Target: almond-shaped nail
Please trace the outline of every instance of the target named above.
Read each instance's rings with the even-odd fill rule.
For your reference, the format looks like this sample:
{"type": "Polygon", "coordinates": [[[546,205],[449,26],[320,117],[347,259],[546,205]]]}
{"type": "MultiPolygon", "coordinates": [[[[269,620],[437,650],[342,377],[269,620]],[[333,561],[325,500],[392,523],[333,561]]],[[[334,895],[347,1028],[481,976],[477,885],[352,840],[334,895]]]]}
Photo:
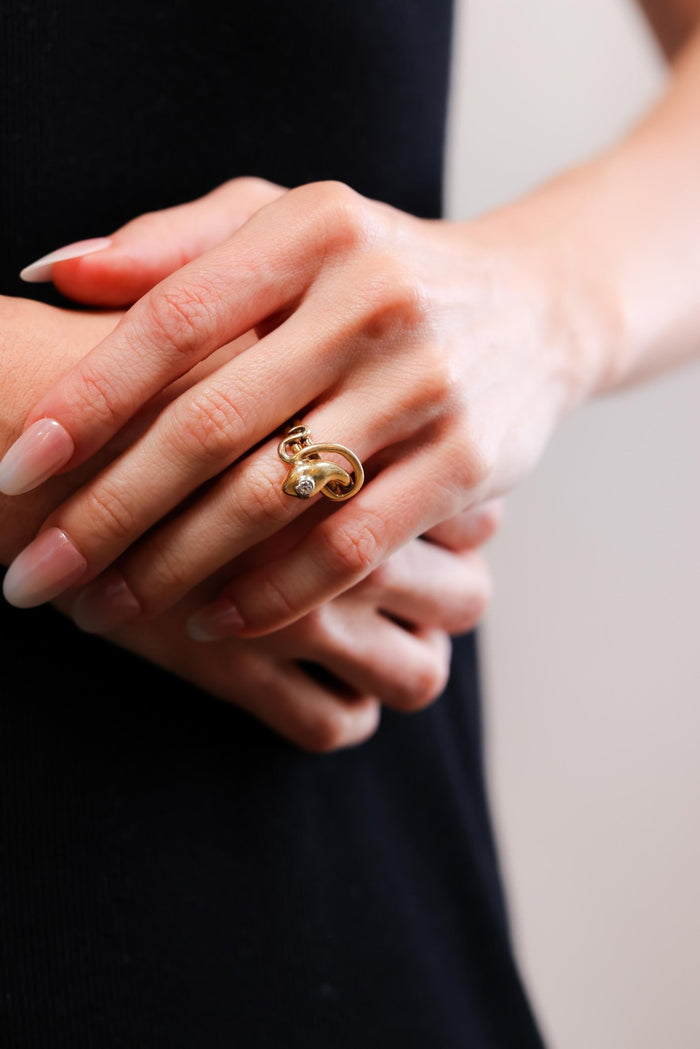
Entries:
{"type": "Polygon", "coordinates": [[[9,495],[17,495],[31,490],[47,479],[70,460],[74,452],[74,442],[63,426],[55,420],[48,418],[43,418],[31,425],[14,443],[8,450],[0,462],[0,492],[9,495]]]}
{"type": "Polygon", "coordinates": [[[57,596],[74,583],[83,575],[87,566],[86,559],[62,530],[54,527],[45,530],[14,559],[7,571],[3,583],[3,593],[9,603],[20,608],[30,608],[48,601],[57,596]]]}
{"type": "Polygon", "coordinates": [[[141,606],[122,575],[115,570],[109,570],[79,591],[71,611],[72,618],[80,629],[90,633],[106,633],[138,617],[141,610],[141,606]]]}
{"type": "Polygon", "coordinates": [[[244,621],[239,612],[232,602],[225,598],[222,598],[200,609],[191,616],[187,622],[186,627],[187,632],[193,640],[204,642],[216,641],[237,634],[245,626],[244,621]]]}
{"type": "Polygon", "coordinates": [[[52,267],[54,263],[75,259],[106,249],[112,244],[111,238],[99,237],[80,241],[61,247],[40,258],[22,269],[19,275],[23,281],[32,283],[50,282],[52,275],[52,267]]]}

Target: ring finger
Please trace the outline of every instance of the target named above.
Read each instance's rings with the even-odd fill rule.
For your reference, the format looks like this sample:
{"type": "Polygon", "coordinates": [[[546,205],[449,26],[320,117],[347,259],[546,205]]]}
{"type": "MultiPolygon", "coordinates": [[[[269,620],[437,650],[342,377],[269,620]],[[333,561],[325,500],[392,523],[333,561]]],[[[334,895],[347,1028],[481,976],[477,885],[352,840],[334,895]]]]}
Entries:
{"type": "MultiPolygon", "coordinates": [[[[301,514],[308,515],[309,525],[299,525],[296,534],[308,537],[331,508],[327,500],[291,499],[281,488],[288,467],[279,462],[276,437],[229,469],[193,503],[145,537],[122,557],[114,569],[96,578],[82,592],[74,608],[75,620],[85,629],[103,633],[123,621],[123,614],[152,616],[169,608],[200,581],[209,577],[253,545],[294,524],[301,514]]],[[[371,434],[363,421],[364,412],[371,418],[372,410],[365,393],[354,388],[312,412],[308,419],[313,434],[334,436],[338,431],[371,467],[371,457],[379,449],[401,440],[415,425],[410,412],[402,412],[371,434]]],[[[60,522],[63,533],[74,536],[72,522],[60,522]]],[[[8,572],[10,592],[13,582],[11,568],[8,572]]]]}
{"type": "MultiPolygon", "coordinates": [[[[6,575],[4,590],[9,602],[25,608],[51,599],[76,582],[88,583],[158,521],[277,428],[304,405],[318,398],[333,379],[329,371],[299,368],[301,332],[306,331],[303,315],[299,324],[286,323],[167,407],[139,442],[107,466],[96,479],[77,492],[48,519],[38,539],[17,557],[6,575]],[[274,389],[274,396],[258,397],[253,391],[274,389]],[[142,497],[144,483],[148,488],[148,500],[142,497]]],[[[226,521],[218,565],[206,560],[206,574],[236,554],[240,548],[225,541],[247,514],[245,548],[260,539],[259,526],[273,531],[280,528],[309,504],[281,495],[277,481],[280,465],[271,444],[262,453],[238,464],[201,501],[207,512],[197,516],[198,534],[185,555],[194,568],[187,581],[191,587],[203,576],[197,573],[197,551],[204,553],[201,535],[208,534],[207,554],[216,548],[219,536],[208,520],[209,511],[221,498],[234,516],[234,528],[226,521]],[[248,490],[248,504],[231,497],[233,482],[248,490]],[[198,526],[204,520],[206,532],[198,526]]],[[[158,542],[149,544],[149,557],[155,550],[163,561],[178,554],[169,545],[178,527],[162,528],[163,550],[158,542]]],[[[149,602],[149,563],[142,567],[142,588],[146,606],[149,602]]],[[[185,533],[193,515],[185,513],[180,519],[185,533]]],[[[375,433],[373,441],[381,443],[392,435],[375,433]]],[[[342,405],[337,425],[345,435],[342,405]]],[[[372,454],[377,448],[367,443],[361,454],[372,454]]]]}

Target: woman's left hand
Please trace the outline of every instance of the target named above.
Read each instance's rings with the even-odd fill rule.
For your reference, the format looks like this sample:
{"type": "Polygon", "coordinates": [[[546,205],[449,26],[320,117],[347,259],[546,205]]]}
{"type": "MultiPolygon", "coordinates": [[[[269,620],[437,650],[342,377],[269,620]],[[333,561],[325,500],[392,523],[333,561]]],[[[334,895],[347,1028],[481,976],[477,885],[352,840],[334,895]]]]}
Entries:
{"type": "Polygon", "coordinates": [[[68,541],[83,555],[91,602],[106,602],[117,569],[136,599],[141,618],[165,611],[199,583],[278,531],[303,535],[294,544],[281,537],[281,556],[238,573],[211,610],[219,617],[226,608],[231,632],[250,637],[275,631],[356,584],[408,541],[462,511],[508,490],[535,464],[557,422],[586,394],[580,340],[563,308],[567,276],[557,269],[557,251],[543,251],[537,234],[527,233],[507,214],[467,224],[424,220],[362,197],[341,183],[317,183],[281,192],[221,244],[180,268],[137,302],[112,332],[34,407],[2,475],[47,476],[34,436],[49,429],[56,470],[71,470],[94,454],[156,396],[197,364],[253,328],[260,337],[165,407],[145,434],[51,514],[37,539],[14,560],[4,582],[7,600],[24,607],[56,596],[62,586],[47,589],[55,550],[68,541]],[[315,441],[348,445],[364,463],[368,481],[357,495],[342,504],[290,497],[281,490],[288,469],[277,457],[286,422],[297,417],[309,427],[315,441]],[[100,577],[112,565],[108,583],[100,577]]]}
{"type": "MultiPolygon", "coordinates": [[[[328,752],[362,743],[377,731],[384,707],[408,716],[427,707],[442,693],[450,671],[451,636],[472,630],[487,608],[491,587],[488,567],[479,549],[499,527],[500,506],[492,503],[453,518],[427,539],[415,539],[359,584],[283,629],[259,638],[219,637],[211,624],[201,643],[185,634],[185,623],[209,593],[212,580],[197,587],[168,611],[145,622],[127,623],[107,634],[107,641],[133,652],[221,700],[233,704],[306,751],[328,752]]],[[[61,611],[75,619],[74,597],[69,590],[54,602],[61,611]]],[[[254,556],[266,556],[259,547],[254,556]]]]}

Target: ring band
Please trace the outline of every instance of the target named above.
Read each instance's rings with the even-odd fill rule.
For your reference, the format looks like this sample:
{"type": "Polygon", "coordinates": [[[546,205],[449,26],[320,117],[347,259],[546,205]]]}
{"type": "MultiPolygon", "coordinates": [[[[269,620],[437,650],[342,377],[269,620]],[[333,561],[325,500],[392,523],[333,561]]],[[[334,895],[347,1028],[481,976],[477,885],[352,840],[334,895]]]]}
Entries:
{"type": "Polygon", "coordinates": [[[279,459],[292,466],[282,487],[286,494],[307,500],[319,492],[331,500],[340,501],[350,498],[360,490],[364,481],[364,470],[359,458],[349,449],[341,445],[329,443],[314,443],[308,428],[302,424],[291,427],[278,446],[279,459]],[[320,453],[331,453],[341,456],[351,465],[352,473],[333,462],[321,457],[320,453]]]}

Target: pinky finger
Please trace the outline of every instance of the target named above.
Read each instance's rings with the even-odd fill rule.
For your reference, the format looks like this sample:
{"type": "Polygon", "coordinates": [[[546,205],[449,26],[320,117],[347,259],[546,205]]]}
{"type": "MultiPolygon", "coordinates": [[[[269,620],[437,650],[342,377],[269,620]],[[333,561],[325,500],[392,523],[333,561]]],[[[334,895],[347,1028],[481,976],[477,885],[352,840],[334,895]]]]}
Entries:
{"type": "MultiPolygon", "coordinates": [[[[125,626],[109,634],[108,639],[165,669],[219,700],[242,710],[304,751],[324,753],[355,746],[370,738],[379,726],[381,709],[379,698],[355,689],[330,673],[323,678],[305,671],[297,660],[300,646],[294,642],[286,651],[277,637],[272,646],[278,653],[271,652],[267,643],[243,642],[228,637],[213,643],[204,659],[202,645],[182,634],[177,645],[172,643],[174,629],[180,636],[182,609],[177,607],[160,620],[159,625],[125,626]]],[[[64,614],[71,616],[71,600],[64,596],[53,602],[64,614]]]]}
{"type": "MultiPolygon", "coordinates": [[[[372,696],[349,697],[336,692],[331,683],[315,679],[293,661],[270,665],[269,656],[251,651],[245,654],[237,653],[236,674],[241,686],[235,703],[274,731],[305,751],[322,754],[355,746],[369,739],[377,730],[380,719],[380,702],[372,696]]],[[[212,689],[219,697],[230,701],[231,679],[227,674],[219,689],[212,689]]]]}

